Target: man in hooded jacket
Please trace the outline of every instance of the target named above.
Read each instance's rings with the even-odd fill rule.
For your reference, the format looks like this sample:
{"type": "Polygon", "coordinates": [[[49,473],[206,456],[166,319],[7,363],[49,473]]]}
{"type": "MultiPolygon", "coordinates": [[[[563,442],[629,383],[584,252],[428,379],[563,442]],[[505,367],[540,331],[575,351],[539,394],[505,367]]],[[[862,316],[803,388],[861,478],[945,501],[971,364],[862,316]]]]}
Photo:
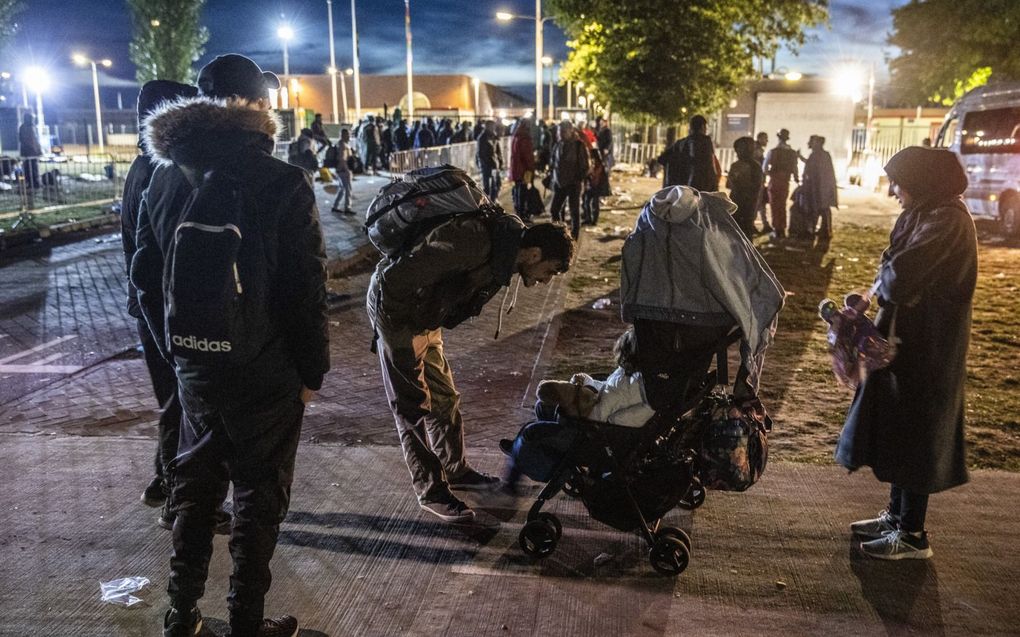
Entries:
{"type": "MultiPolygon", "coordinates": [[[[172,528],[174,513],[166,500],[170,487],[168,469],[177,451],[182,412],[177,392],[177,380],[173,366],[164,359],[139,306],[135,287],[128,280],[127,310],[129,315],[135,318],[145,361],[156,398],[162,410],[158,425],[158,438],[154,476],[142,495],[142,501],[149,506],[165,505],[158,521],[161,527],[172,528]]],[[[156,167],[156,163],[140,141],[142,153],[132,162],[125,179],[121,213],[121,237],[128,273],[136,250],[135,239],[139,209],[144,192],[156,167]]],[[[143,85],[138,98],[137,107],[140,129],[144,132],[143,121],[162,103],[180,98],[188,98],[197,96],[197,87],[165,80],[153,80],[143,85]]],[[[218,531],[229,533],[229,516],[221,516],[223,521],[218,531]]]]}
{"type": "Polygon", "coordinates": [[[244,231],[264,249],[267,274],[266,339],[255,358],[242,366],[205,365],[176,355],[180,396],[185,418],[173,471],[173,502],[177,510],[168,590],[171,606],[164,619],[164,636],[198,634],[202,620],[196,604],[203,594],[212,549],[213,513],[226,492],[218,486],[228,479],[234,484],[234,520],[230,544],[234,567],[228,599],[231,635],[267,637],[296,634],[297,622],[293,617],[263,618],[264,600],[272,578],[268,567],[287,508],[304,407],[321,385],[329,366],[324,250],[313,190],[307,173],[272,157],[277,122],[269,113],[268,89],[280,86],[278,79],[241,55],[218,56],[201,70],[198,81],[201,97],[164,106],[146,120],[146,148],[159,164],[144,195],[139,215],[136,252],[130,271],[146,321],[169,361],[164,335],[164,264],[171,253],[185,201],[181,199],[182,181],[195,188],[211,175],[225,175],[239,185],[244,231]]]}
{"type": "Polygon", "coordinates": [[[967,176],[955,155],[948,151],[914,146],[896,153],[884,167],[890,179],[890,189],[902,207],[881,260],[873,291],[880,307],[875,323],[879,330],[897,345],[895,359],[888,367],[872,372],[857,389],[837,444],[835,461],[852,470],[869,465],[878,479],[891,484],[889,505],[877,518],[851,523],[851,531],[865,541],[860,546],[865,555],[886,560],[927,559],[933,554],[924,528],[929,495],[967,482],[964,431],[966,362],[978,265],[975,224],[961,196],[968,186],[967,176]]]}

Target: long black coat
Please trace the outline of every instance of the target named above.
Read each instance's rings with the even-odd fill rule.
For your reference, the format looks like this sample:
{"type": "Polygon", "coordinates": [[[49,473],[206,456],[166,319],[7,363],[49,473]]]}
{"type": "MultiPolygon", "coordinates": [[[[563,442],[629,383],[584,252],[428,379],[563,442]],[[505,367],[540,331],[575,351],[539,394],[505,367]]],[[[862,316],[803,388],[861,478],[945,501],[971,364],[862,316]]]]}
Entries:
{"type": "Polygon", "coordinates": [[[971,323],[972,298],[977,276],[976,232],[969,211],[958,197],[932,205],[919,205],[900,214],[879,268],[877,296],[882,307],[875,322],[886,335],[895,320],[895,337],[900,340],[894,362],[887,368],[874,373],[859,387],[851,405],[836,450],[836,462],[851,469],[870,465],[878,479],[916,493],[935,493],[967,482],[964,435],[966,361],[971,323]]]}

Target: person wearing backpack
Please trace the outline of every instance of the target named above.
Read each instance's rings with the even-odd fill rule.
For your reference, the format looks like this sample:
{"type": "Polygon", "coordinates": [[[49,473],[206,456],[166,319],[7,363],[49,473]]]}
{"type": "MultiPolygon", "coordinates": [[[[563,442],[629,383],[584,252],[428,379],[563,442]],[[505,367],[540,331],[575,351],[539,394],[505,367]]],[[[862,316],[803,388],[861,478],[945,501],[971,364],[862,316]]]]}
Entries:
{"type": "Polygon", "coordinates": [[[564,121],[559,124],[560,139],[552,149],[551,160],[551,184],[553,188],[553,198],[549,208],[553,220],[558,221],[562,219],[565,205],[569,204],[572,237],[576,240],[579,236],[581,223],[580,212],[580,201],[581,189],[588,177],[590,168],[589,152],[586,142],[581,140],[571,121],[564,121]]]}
{"type": "MultiPolygon", "coordinates": [[[[367,311],[375,330],[384,388],[394,417],[403,453],[420,507],[447,523],[470,522],[475,514],[452,490],[487,489],[497,487],[500,479],[475,470],[466,460],[460,400],[444,350],[443,329],[450,329],[479,314],[504,286],[509,286],[514,275],[527,287],[546,282],[569,268],[575,246],[563,225],[544,223],[526,227],[520,219],[494,206],[475,213],[458,214],[419,237],[409,236],[410,248],[384,255],[373,274],[367,297],[367,311]]],[[[475,200],[486,200],[471,182],[475,200]]],[[[376,236],[370,226],[369,238],[376,236]]]]}
{"type": "Polygon", "coordinates": [[[658,158],[658,163],[665,167],[664,187],[679,185],[689,186],[699,191],[712,192],[718,190],[720,172],[717,167],[713,142],[707,133],[707,119],[701,115],[694,115],[689,122],[690,134],[667,148],[658,158]]]}
{"type": "Polygon", "coordinates": [[[184,420],[173,470],[173,499],[176,510],[168,592],[171,602],[163,623],[164,637],[199,634],[202,621],[197,603],[203,595],[212,549],[213,513],[227,491],[217,486],[228,478],[233,484],[234,516],[230,545],[234,566],[228,599],[230,631],[233,636],[291,636],[298,631],[294,617],[264,618],[264,600],[271,581],[269,564],[288,505],[304,406],[319,388],[329,365],[325,256],[312,185],[306,172],[272,157],[277,124],[269,112],[269,89],[279,87],[278,79],[241,55],[222,55],[208,63],[198,75],[199,97],[159,107],[146,121],[145,147],[158,164],[142,201],[131,275],[145,319],[165,358],[176,365],[184,420]]]}
{"type": "MultiPolygon", "coordinates": [[[[141,311],[134,286],[128,281],[127,312],[135,319],[145,362],[156,398],[161,408],[158,425],[158,438],[154,476],[142,494],[142,502],[148,506],[163,506],[156,522],[162,528],[171,529],[175,518],[171,501],[168,497],[171,484],[170,466],[177,452],[182,413],[177,391],[177,380],[174,368],[163,358],[141,311]]],[[[140,143],[143,152],[133,160],[125,179],[121,213],[121,237],[127,273],[136,250],[135,239],[139,209],[143,193],[157,164],[140,143]]],[[[137,102],[139,124],[160,105],[165,102],[197,95],[197,87],[164,80],[155,80],[143,84],[137,102]]],[[[230,534],[231,517],[221,509],[217,512],[217,533],[230,534]]],[[[191,188],[186,188],[186,194],[190,194],[191,188]]]]}

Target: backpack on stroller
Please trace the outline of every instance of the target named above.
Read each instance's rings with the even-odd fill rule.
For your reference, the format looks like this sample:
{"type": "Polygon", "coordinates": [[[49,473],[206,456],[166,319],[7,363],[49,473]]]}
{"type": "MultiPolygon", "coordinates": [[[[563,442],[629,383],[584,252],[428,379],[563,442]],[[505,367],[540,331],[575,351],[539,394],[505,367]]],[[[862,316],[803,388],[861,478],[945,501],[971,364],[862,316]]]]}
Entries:
{"type": "Polygon", "coordinates": [[[676,576],[685,570],[690,560],[691,538],[680,528],[662,525],[662,517],[677,506],[691,511],[705,503],[705,488],[742,491],[757,481],[764,469],[767,456],[767,431],[771,429],[769,417],[745,412],[736,417],[734,401],[717,387],[727,385],[726,350],[741,337],[736,329],[719,345],[715,370],[707,374],[674,409],[657,411],[645,426],[637,429],[575,419],[558,414],[556,423],[528,423],[514,442],[512,456],[519,461],[522,472],[535,480],[547,483],[528,512],[527,521],[519,535],[519,543],[525,554],[542,559],[552,554],[563,532],[558,517],[540,509],[560,491],[581,499],[591,517],[621,531],[639,531],[648,544],[650,563],[657,572],[676,576]]]}

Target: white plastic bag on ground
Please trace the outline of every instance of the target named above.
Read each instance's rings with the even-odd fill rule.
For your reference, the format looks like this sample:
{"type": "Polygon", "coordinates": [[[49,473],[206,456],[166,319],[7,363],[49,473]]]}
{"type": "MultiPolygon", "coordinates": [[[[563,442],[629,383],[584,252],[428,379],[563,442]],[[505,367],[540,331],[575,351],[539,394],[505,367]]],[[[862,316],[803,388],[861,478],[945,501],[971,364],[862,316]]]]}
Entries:
{"type": "Polygon", "coordinates": [[[100,582],[101,592],[101,601],[118,605],[129,607],[144,600],[131,594],[141,590],[150,584],[150,579],[143,577],[127,577],[105,582],[100,582]]]}

